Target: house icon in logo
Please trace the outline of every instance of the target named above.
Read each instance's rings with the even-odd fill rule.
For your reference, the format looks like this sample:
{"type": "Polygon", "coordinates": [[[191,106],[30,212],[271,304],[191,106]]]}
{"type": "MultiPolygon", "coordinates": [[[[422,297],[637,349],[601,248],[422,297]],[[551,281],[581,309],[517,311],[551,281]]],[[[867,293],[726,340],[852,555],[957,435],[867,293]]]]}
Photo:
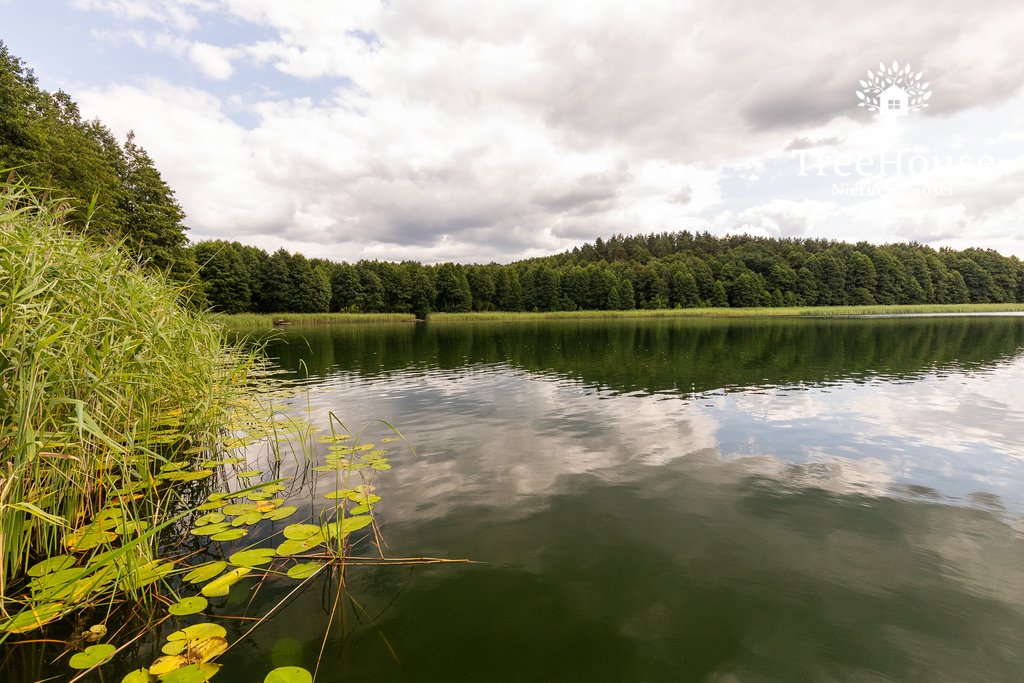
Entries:
{"type": "Polygon", "coordinates": [[[906,90],[898,85],[892,84],[879,94],[879,117],[886,118],[901,116],[907,116],[909,112],[908,103],[908,94],[906,90]]]}

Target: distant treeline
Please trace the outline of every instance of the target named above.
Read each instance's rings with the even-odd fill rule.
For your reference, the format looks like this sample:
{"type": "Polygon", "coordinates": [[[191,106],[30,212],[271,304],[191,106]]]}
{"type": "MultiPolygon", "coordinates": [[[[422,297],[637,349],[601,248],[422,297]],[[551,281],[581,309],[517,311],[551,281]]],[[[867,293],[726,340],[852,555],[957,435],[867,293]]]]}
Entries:
{"type": "Polygon", "coordinates": [[[35,74],[0,41],[0,171],[12,170],[27,183],[50,191],[52,197],[67,201],[69,226],[109,241],[123,240],[126,248],[132,255],[156,268],[168,271],[181,282],[190,279],[195,273],[183,225],[184,213],[146,151],[137,144],[131,133],[122,144],[100,120],[84,120],[77,104],[65,92],[50,93],[40,88],[35,74]]]}
{"type": "Polygon", "coordinates": [[[987,249],[937,250],[917,244],[869,245],[805,239],[776,239],[741,236],[720,237],[685,231],[636,236],[612,236],[561,254],[508,264],[464,265],[449,263],[427,266],[414,262],[360,261],[354,264],[307,258],[281,249],[272,254],[237,242],[207,241],[192,247],[208,301],[215,310],[226,312],[387,312],[425,314],[431,312],[592,310],[691,307],[748,307],[944,303],[997,303],[1024,302],[1024,262],[987,249]]]}

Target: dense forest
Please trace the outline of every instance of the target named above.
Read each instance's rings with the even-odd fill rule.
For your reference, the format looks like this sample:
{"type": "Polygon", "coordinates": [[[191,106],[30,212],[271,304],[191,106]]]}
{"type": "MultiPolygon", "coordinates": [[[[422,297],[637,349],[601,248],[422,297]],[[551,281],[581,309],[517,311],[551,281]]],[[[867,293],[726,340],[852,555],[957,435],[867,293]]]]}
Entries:
{"type": "Polygon", "coordinates": [[[1000,303],[1024,301],[1024,262],[987,249],[939,250],[916,244],[850,244],[824,240],[755,238],[746,235],[723,237],[685,231],[635,236],[612,236],[561,254],[503,265],[422,264],[363,261],[353,264],[308,258],[281,249],[272,254],[237,242],[205,241],[192,246],[211,307],[224,312],[412,312],[421,317],[428,312],[595,310],[645,308],[948,303],[1000,303]]]}
{"type": "Polygon", "coordinates": [[[79,228],[107,239],[122,240],[131,254],[183,282],[189,282],[193,304],[222,312],[403,312],[423,317],[430,312],[590,310],[811,305],[1024,302],[1024,263],[1015,257],[1005,257],[989,249],[937,250],[917,244],[871,245],[807,239],[771,239],[742,236],[716,237],[708,233],[674,232],[635,236],[617,235],[560,254],[503,265],[422,264],[373,261],[337,263],[280,250],[272,253],[236,242],[208,241],[187,245],[183,211],[147,153],[131,135],[121,144],[100,121],[83,119],[77,105],[66,93],[42,91],[33,73],[0,42],[0,169],[14,169],[24,180],[65,197],[79,228]]]}

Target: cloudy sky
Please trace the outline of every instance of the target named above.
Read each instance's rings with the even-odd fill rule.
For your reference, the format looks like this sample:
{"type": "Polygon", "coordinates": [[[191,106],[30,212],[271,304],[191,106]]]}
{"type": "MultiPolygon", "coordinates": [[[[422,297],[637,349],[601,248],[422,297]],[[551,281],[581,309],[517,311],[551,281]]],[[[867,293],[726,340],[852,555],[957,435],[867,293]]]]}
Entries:
{"type": "Polygon", "coordinates": [[[938,247],[986,246],[1024,257],[1024,4],[1011,0],[826,3],[807,0],[702,0],[654,2],[469,2],[430,0],[0,0],[0,39],[35,69],[44,88],[65,90],[120,135],[134,129],[187,210],[191,239],[223,238],[350,261],[362,258],[503,262],[560,251],[601,235],[681,229],[883,242],[914,240],[938,247]],[[928,99],[906,117],[878,117],[857,96],[881,65],[897,67],[928,99]]]}

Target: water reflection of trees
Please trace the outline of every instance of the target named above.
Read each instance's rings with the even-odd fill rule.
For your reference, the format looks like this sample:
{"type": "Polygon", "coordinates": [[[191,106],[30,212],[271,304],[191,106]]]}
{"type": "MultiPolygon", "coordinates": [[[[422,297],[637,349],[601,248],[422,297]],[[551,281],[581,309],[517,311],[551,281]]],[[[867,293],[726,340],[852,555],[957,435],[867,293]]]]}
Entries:
{"type": "Polygon", "coordinates": [[[563,376],[615,391],[687,393],[771,385],[814,384],[854,378],[909,378],[931,371],[985,369],[1017,355],[1024,344],[1024,318],[899,318],[862,320],[668,320],[562,321],[504,324],[358,326],[305,328],[271,344],[269,350],[287,370],[301,374],[323,376],[342,370],[366,377],[421,370],[452,369],[481,364],[505,364],[532,372],[563,376]]]}

